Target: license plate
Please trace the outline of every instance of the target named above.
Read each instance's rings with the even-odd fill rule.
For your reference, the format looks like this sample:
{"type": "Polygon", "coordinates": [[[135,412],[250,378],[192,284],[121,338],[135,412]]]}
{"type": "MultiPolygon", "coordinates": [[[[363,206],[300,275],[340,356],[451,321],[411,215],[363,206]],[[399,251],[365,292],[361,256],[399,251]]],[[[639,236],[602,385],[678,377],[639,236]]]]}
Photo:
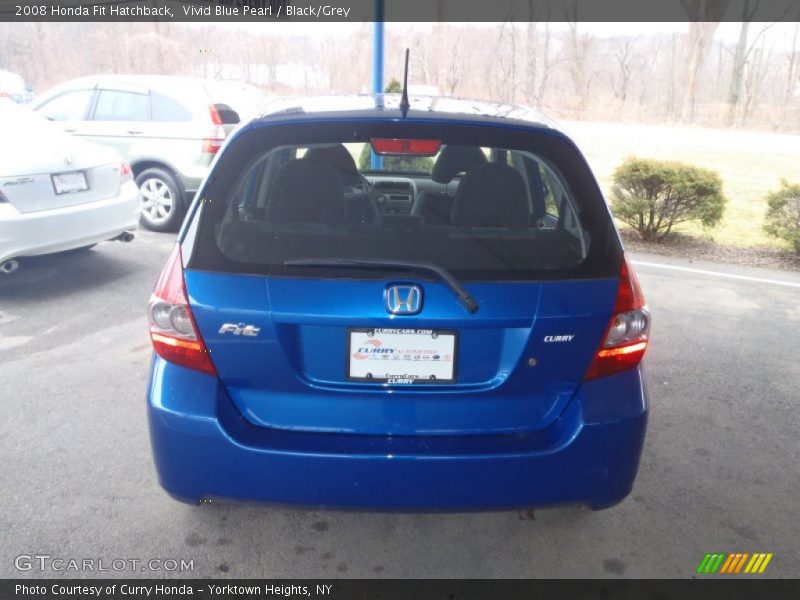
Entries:
{"type": "Polygon", "coordinates": [[[393,384],[435,383],[449,383],[455,380],[457,332],[453,331],[418,329],[350,329],[348,333],[348,350],[347,373],[348,379],[359,381],[385,382],[393,384]]]}
{"type": "Polygon", "coordinates": [[[82,170],[77,172],[61,173],[52,175],[53,186],[57,195],[69,194],[88,190],[88,186],[85,174],[82,170]]]}

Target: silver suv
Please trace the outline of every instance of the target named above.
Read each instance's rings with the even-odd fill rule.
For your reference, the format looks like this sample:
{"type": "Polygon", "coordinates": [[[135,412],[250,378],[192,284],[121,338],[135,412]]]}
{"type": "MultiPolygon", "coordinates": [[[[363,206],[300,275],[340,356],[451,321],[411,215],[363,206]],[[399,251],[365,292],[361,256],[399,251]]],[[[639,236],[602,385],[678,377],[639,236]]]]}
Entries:
{"type": "Polygon", "coordinates": [[[229,131],[239,122],[239,115],[227,104],[215,104],[213,97],[213,83],[198,79],[160,76],[128,76],[111,75],[87,77],[70,80],[39,96],[32,107],[48,119],[62,123],[66,131],[92,141],[114,147],[131,164],[142,199],[142,225],[157,231],[174,231],[179,227],[189,203],[229,131]]]}

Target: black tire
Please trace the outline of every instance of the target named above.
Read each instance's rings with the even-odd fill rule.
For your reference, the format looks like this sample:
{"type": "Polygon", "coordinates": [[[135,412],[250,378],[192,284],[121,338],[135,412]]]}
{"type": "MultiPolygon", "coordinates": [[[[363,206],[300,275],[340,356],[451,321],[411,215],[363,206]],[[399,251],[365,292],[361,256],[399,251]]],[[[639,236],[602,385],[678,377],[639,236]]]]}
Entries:
{"type": "Polygon", "coordinates": [[[142,207],[140,222],[143,226],[153,231],[166,232],[177,231],[181,224],[185,213],[185,208],[182,188],[170,172],[161,168],[149,168],[137,175],[135,180],[140,192],[142,207]]]}

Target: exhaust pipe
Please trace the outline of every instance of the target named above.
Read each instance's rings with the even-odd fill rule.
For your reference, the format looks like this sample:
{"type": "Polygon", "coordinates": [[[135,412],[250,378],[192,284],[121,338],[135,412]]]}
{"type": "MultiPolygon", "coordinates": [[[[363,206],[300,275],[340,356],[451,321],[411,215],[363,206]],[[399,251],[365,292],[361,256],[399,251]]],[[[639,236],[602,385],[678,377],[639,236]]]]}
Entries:
{"type": "Polygon", "coordinates": [[[13,259],[10,259],[0,263],[0,272],[7,274],[12,274],[14,273],[19,269],[19,262],[13,259]]]}
{"type": "Polygon", "coordinates": [[[135,236],[132,232],[123,232],[123,233],[116,237],[114,240],[128,243],[134,240],[135,236]]]}

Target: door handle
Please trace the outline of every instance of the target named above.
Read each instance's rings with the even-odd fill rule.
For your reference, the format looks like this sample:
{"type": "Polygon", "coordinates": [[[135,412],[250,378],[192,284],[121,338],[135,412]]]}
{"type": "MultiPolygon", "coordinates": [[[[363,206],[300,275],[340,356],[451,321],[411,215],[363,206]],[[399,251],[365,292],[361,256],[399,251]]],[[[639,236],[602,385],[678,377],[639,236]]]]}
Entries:
{"type": "Polygon", "coordinates": [[[77,131],[77,129],[75,128],[65,128],[65,132],[69,133],[73,133],[77,131]]]}
{"type": "Polygon", "coordinates": [[[127,132],[132,135],[139,135],[145,132],[142,131],[144,130],[133,129],[129,129],[127,132]]]}

